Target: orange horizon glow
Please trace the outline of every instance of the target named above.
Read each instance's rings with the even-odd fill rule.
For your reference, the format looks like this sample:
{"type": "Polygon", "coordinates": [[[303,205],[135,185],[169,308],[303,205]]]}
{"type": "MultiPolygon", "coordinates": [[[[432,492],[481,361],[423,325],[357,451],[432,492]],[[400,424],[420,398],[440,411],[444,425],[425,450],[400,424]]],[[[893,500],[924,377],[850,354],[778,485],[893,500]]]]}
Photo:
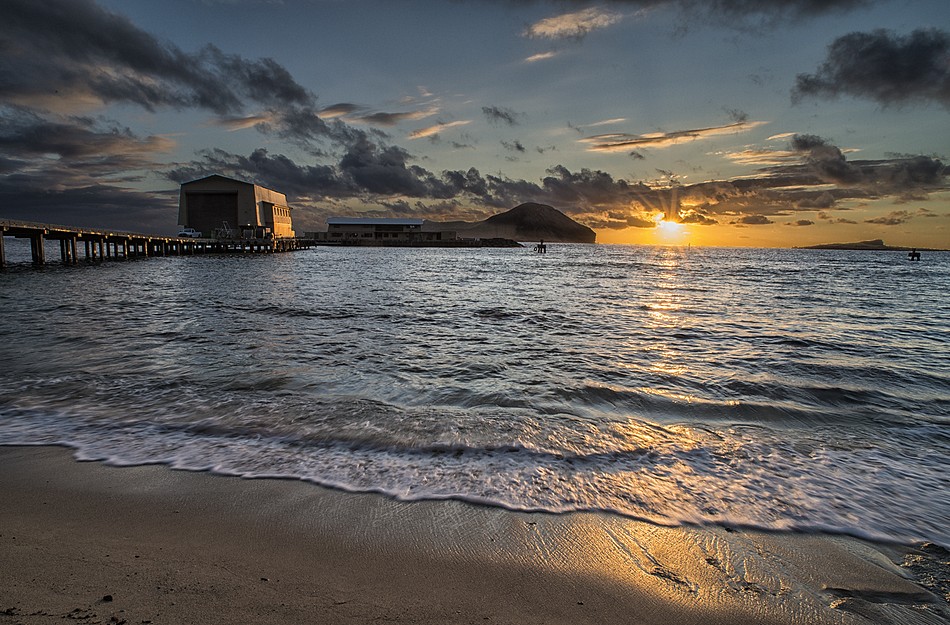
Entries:
{"type": "Polygon", "coordinates": [[[606,244],[657,245],[670,246],[788,248],[837,243],[847,243],[880,239],[887,245],[931,249],[950,249],[950,213],[945,212],[950,205],[950,192],[937,193],[916,207],[883,199],[837,204],[833,210],[798,211],[792,214],[770,214],[765,222],[741,224],[742,213],[730,212],[713,213],[716,224],[690,219],[688,224],[681,220],[697,211],[693,199],[684,196],[675,189],[669,198],[643,199],[613,209],[638,218],[643,225],[620,228],[595,228],[597,242],[606,244]]]}
{"type": "Polygon", "coordinates": [[[930,230],[905,227],[890,227],[866,228],[864,224],[844,225],[831,225],[819,223],[807,228],[796,227],[779,222],[770,226],[737,226],[733,224],[705,225],[687,224],[653,216],[654,227],[629,227],[622,229],[596,229],[596,242],[605,244],[716,247],[790,248],[822,244],[855,242],[874,239],[882,239],[886,245],[938,249],[948,249],[947,227],[936,220],[929,221],[930,230]]]}

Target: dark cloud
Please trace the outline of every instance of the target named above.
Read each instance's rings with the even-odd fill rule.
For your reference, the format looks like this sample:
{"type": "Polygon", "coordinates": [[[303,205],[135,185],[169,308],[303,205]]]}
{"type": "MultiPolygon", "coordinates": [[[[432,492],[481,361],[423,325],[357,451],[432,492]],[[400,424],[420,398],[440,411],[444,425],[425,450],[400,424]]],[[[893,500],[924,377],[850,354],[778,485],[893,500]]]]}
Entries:
{"type": "Polygon", "coordinates": [[[150,234],[173,234],[177,220],[178,189],[152,193],[142,192],[110,184],[92,184],[67,188],[51,187],[56,177],[41,175],[17,175],[0,177],[0,204],[3,208],[3,218],[24,221],[37,221],[37,215],[43,215],[42,222],[60,225],[99,228],[150,234]]]}
{"type": "Polygon", "coordinates": [[[626,213],[621,211],[609,211],[605,214],[589,220],[586,222],[589,227],[601,229],[609,229],[620,230],[632,227],[646,229],[657,227],[657,222],[653,220],[639,215],[626,213]]]}
{"type": "Polygon", "coordinates": [[[396,201],[379,203],[389,212],[399,215],[406,215],[413,214],[418,206],[415,207],[405,200],[398,200],[396,201]]]}
{"type": "Polygon", "coordinates": [[[163,106],[203,108],[222,115],[241,112],[247,99],[268,107],[311,106],[315,97],[292,78],[287,70],[271,59],[248,60],[208,45],[197,53],[188,53],[141,30],[124,17],[108,12],[90,0],[6,0],[0,33],[5,48],[0,67],[3,77],[0,95],[11,101],[50,100],[89,96],[108,102],[129,102],[151,110],[163,106]]]}
{"type": "Polygon", "coordinates": [[[480,198],[486,198],[490,195],[490,191],[488,182],[475,168],[471,168],[465,172],[459,171],[445,171],[443,174],[448,184],[450,184],[457,194],[464,194],[480,198]]]}
{"type": "Polygon", "coordinates": [[[923,187],[939,186],[950,172],[947,167],[939,160],[933,157],[923,156],[911,156],[891,159],[874,164],[867,164],[874,169],[881,181],[882,186],[895,192],[923,187]]]}
{"type": "Polygon", "coordinates": [[[748,115],[746,112],[739,109],[725,109],[725,111],[729,116],[735,123],[743,123],[748,121],[748,115]]]}
{"type": "Polygon", "coordinates": [[[508,108],[493,106],[489,106],[485,107],[482,107],[482,111],[486,118],[491,123],[503,123],[512,126],[518,124],[517,118],[519,114],[508,108]]]}
{"type": "Polygon", "coordinates": [[[77,116],[41,116],[23,107],[0,105],[0,153],[17,154],[17,158],[0,158],[0,204],[5,218],[35,221],[40,214],[44,221],[58,224],[161,233],[174,229],[177,214],[173,208],[177,201],[171,192],[148,193],[134,190],[131,185],[145,180],[151,171],[160,167],[154,156],[172,149],[172,141],[158,137],[138,137],[129,129],[107,120],[77,116]]]}
{"type": "Polygon", "coordinates": [[[797,220],[792,222],[788,222],[786,225],[803,227],[804,226],[809,226],[814,225],[815,221],[804,219],[800,219],[802,220],[797,220]]]}
{"type": "MultiPolygon", "coordinates": [[[[321,118],[314,94],[294,80],[288,70],[272,59],[248,59],[210,45],[189,53],[140,29],[124,17],[110,12],[90,0],[5,0],[0,29],[0,99],[40,110],[61,110],[78,102],[128,103],[152,111],[162,108],[206,110],[231,127],[253,126],[311,149],[314,142],[351,144],[353,129],[340,122],[328,123],[321,118]]],[[[347,104],[337,104],[330,117],[354,107],[347,104]]]]}
{"type": "Polygon", "coordinates": [[[396,113],[378,112],[369,115],[361,116],[359,120],[369,123],[391,126],[406,120],[411,119],[410,113],[396,113]]]}
{"type": "Polygon", "coordinates": [[[358,117],[357,120],[368,123],[389,126],[393,126],[404,121],[410,121],[417,120],[434,115],[437,111],[434,109],[428,109],[424,110],[399,112],[379,112],[358,117]]]}
{"type": "Polygon", "coordinates": [[[799,162],[788,160],[781,164],[764,167],[759,170],[763,176],[739,183],[747,187],[771,188],[775,197],[794,201],[802,208],[829,208],[840,199],[855,198],[875,198],[889,196],[908,199],[925,197],[930,192],[947,189],[947,179],[950,169],[935,157],[899,155],[895,157],[875,160],[848,160],[842,150],[827,140],[813,135],[795,135],[790,142],[790,153],[798,156],[799,162]],[[806,187],[824,185],[836,185],[831,189],[810,190],[806,187]],[[780,191],[784,187],[790,187],[789,191],[780,191]]]}
{"type": "Polygon", "coordinates": [[[775,223],[763,215],[746,215],[733,222],[733,223],[745,225],[765,225],[775,223]]]}
{"type": "Polygon", "coordinates": [[[828,191],[822,191],[806,195],[797,201],[796,205],[800,208],[823,209],[831,208],[835,205],[836,201],[834,194],[828,191]]]}
{"type": "Polygon", "coordinates": [[[714,225],[718,223],[718,221],[701,212],[690,210],[680,215],[679,222],[687,224],[710,225],[714,225]]]}
{"type": "Polygon", "coordinates": [[[918,102],[935,102],[950,109],[950,35],[941,29],[914,30],[910,35],[900,35],[882,29],[868,33],[856,32],[837,38],[828,48],[827,58],[814,74],[799,74],[792,94],[795,102],[807,97],[836,97],[843,95],[871,99],[885,106],[908,104],[918,102]]]}
{"type": "Polygon", "coordinates": [[[219,149],[203,150],[199,155],[201,160],[167,170],[164,175],[170,180],[179,184],[216,173],[260,184],[267,187],[278,189],[292,198],[323,197],[345,197],[356,194],[357,189],[342,179],[335,168],[321,165],[299,165],[284,155],[270,155],[266,149],[257,149],[248,156],[235,155],[219,149]]]}
{"type": "Polygon", "coordinates": [[[391,195],[403,195],[411,197],[451,198],[451,190],[434,175],[421,167],[409,164],[411,155],[403,149],[395,146],[381,146],[365,138],[350,146],[338,164],[342,175],[353,182],[360,189],[372,194],[391,195]]]}
{"type": "Polygon", "coordinates": [[[521,142],[516,140],[512,141],[508,141],[502,140],[501,143],[505,148],[511,151],[517,151],[515,152],[525,153],[526,149],[521,142]]]}
{"type": "Polygon", "coordinates": [[[912,218],[913,214],[908,211],[902,211],[893,211],[887,215],[876,218],[865,220],[865,223],[880,225],[893,226],[904,224],[912,218]]]}
{"type": "Polygon", "coordinates": [[[825,220],[833,224],[857,224],[857,222],[853,220],[845,218],[838,218],[834,217],[828,213],[822,211],[816,216],[820,219],[825,220]]]}
{"type": "MultiPolygon", "coordinates": [[[[37,158],[55,155],[63,162],[70,161],[73,167],[104,175],[120,170],[137,169],[152,166],[151,154],[170,150],[173,144],[170,140],[153,136],[142,139],[138,137],[127,127],[87,117],[73,116],[54,120],[41,116],[25,107],[0,107],[0,148],[3,152],[16,154],[21,158],[37,158]]],[[[52,162],[46,159],[48,164],[62,164],[52,162]]]]}
{"type": "Polygon", "coordinates": [[[861,169],[848,162],[841,150],[820,137],[812,135],[795,135],[790,142],[792,150],[804,154],[807,162],[823,181],[844,184],[853,184],[859,182],[863,175],[861,169]]]}
{"type": "Polygon", "coordinates": [[[614,207],[618,205],[629,205],[652,193],[652,189],[645,184],[618,179],[603,171],[584,168],[577,172],[573,172],[561,164],[547,170],[548,175],[542,179],[542,190],[546,203],[566,207],[577,212],[614,207]]]}
{"type": "Polygon", "coordinates": [[[711,13],[734,17],[741,17],[755,14],[778,17],[805,17],[852,10],[856,8],[869,5],[874,2],[866,0],[713,0],[707,3],[700,0],[681,0],[677,3],[691,9],[704,9],[711,13]]]}

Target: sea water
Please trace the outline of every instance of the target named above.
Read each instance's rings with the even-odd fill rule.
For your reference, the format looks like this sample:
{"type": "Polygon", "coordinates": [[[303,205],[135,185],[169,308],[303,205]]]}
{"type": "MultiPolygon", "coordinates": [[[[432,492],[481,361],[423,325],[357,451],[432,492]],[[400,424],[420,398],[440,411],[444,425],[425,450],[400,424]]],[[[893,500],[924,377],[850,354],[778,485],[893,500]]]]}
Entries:
{"type": "Polygon", "coordinates": [[[950,253],[925,253],[918,263],[897,252],[691,248],[554,244],[544,256],[522,249],[317,248],[288,254],[174,257],[38,268],[15,264],[0,273],[0,444],[71,446],[78,458],[124,465],[163,463],[175,468],[249,477],[281,476],[351,491],[384,493],[404,500],[457,499],[520,510],[553,512],[599,510],[663,524],[717,524],[782,530],[843,532],[882,540],[950,542],[950,253]]]}

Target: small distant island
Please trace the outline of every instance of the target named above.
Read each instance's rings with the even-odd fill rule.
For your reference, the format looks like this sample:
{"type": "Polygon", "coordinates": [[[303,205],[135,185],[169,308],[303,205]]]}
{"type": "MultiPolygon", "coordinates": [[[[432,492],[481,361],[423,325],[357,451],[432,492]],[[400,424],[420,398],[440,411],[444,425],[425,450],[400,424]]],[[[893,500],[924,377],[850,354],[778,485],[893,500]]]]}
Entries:
{"type": "Polygon", "coordinates": [[[948,251],[944,249],[898,246],[887,246],[882,239],[871,240],[849,243],[835,243],[798,247],[794,249],[842,250],[859,250],[882,251],[909,251],[913,250],[922,251],[948,251]]]}

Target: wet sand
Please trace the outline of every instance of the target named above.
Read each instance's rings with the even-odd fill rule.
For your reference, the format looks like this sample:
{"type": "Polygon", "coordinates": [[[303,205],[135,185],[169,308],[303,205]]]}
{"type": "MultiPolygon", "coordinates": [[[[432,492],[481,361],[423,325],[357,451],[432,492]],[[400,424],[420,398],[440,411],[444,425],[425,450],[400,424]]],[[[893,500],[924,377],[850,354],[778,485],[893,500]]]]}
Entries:
{"type": "Polygon", "coordinates": [[[118,468],[73,460],[70,450],[48,447],[0,447],[0,623],[193,623],[548,623],[713,624],[950,623],[946,596],[950,569],[948,552],[932,546],[909,548],[881,545],[849,537],[756,532],[718,528],[666,528],[605,514],[581,513],[562,515],[520,513],[450,501],[403,503],[379,495],[343,493],[296,481],[264,479],[250,480],[170,470],[161,466],[118,468]]]}

